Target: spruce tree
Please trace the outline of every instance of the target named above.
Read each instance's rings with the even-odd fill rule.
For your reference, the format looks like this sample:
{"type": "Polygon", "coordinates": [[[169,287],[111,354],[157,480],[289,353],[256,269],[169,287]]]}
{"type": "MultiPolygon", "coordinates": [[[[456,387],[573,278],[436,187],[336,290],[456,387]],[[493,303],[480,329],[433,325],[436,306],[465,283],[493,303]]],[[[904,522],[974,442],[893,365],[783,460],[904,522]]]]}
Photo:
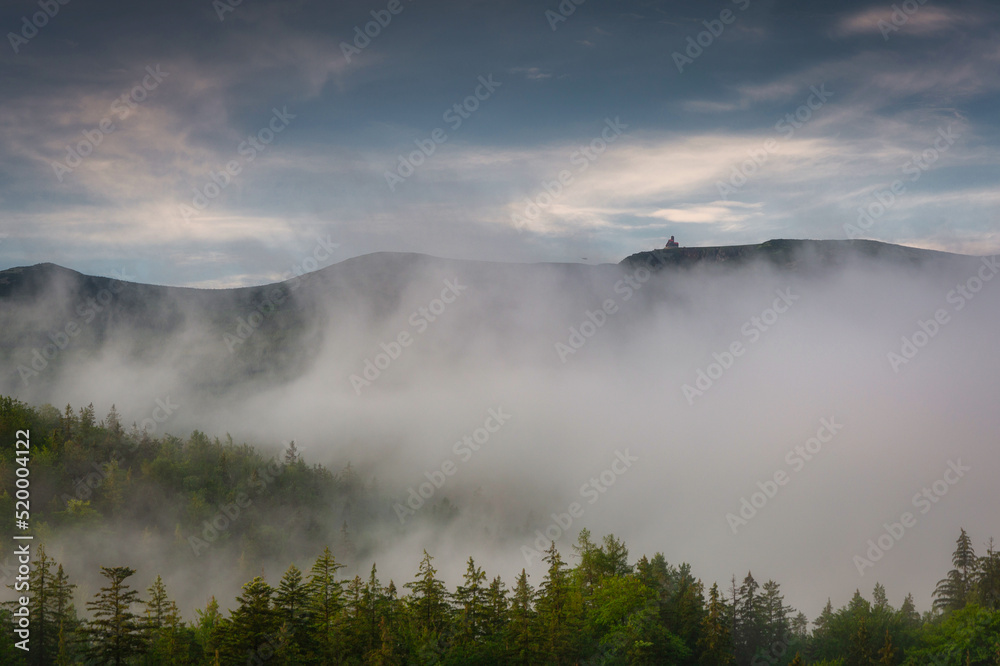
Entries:
{"type": "MultiPolygon", "coordinates": [[[[57,564],[45,551],[44,545],[40,545],[37,552],[37,558],[29,572],[27,581],[30,589],[28,608],[32,631],[32,648],[26,656],[29,664],[48,664],[53,662],[60,650],[61,640],[65,650],[66,636],[60,634],[71,634],[75,629],[76,621],[75,610],[72,604],[72,591],[77,585],[70,584],[61,564],[57,564]]],[[[6,586],[14,591],[14,584],[6,586]]],[[[23,591],[14,596],[23,596],[23,591]]]]}
{"type": "Polygon", "coordinates": [[[945,578],[939,581],[934,592],[933,609],[947,612],[964,608],[972,599],[974,592],[974,586],[978,571],[978,562],[970,538],[962,527],[959,536],[956,542],[957,546],[953,554],[952,561],[954,567],[945,578]]]}
{"type": "Polygon", "coordinates": [[[500,576],[496,576],[492,581],[486,593],[486,599],[483,631],[485,636],[492,642],[497,643],[503,635],[509,620],[509,602],[506,587],[500,576]]]}
{"type": "Polygon", "coordinates": [[[279,618],[273,604],[274,590],[262,577],[258,576],[242,586],[242,593],[236,598],[239,605],[227,620],[220,625],[222,651],[228,663],[233,660],[246,660],[249,656],[273,650],[278,643],[279,618]]]}
{"type": "Polygon", "coordinates": [[[363,643],[364,652],[367,654],[375,650],[380,642],[381,637],[379,621],[383,605],[383,590],[377,576],[377,566],[373,563],[367,584],[363,587],[361,599],[362,609],[361,615],[362,619],[363,643]]]}
{"type": "Polygon", "coordinates": [[[975,585],[977,601],[983,606],[994,611],[1000,610],[1000,554],[994,548],[993,539],[989,540],[986,555],[980,557],[977,567],[977,575],[975,585]]]}
{"type": "Polygon", "coordinates": [[[403,586],[412,591],[411,606],[417,632],[423,636],[440,634],[445,628],[448,618],[448,593],[443,581],[436,578],[437,571],[431,564],[433,559],[424,549],[424,556],[419,566],[416,580],[403,586]]]}
{"type": "Polygon", "coordinates": [[[536,657],[537,651],[535,637],[536,612],[534,606],[536,594],[529,582],[527,572],[523,569],[517,579],[512,593],[507,630],[507,637],[506,648],[512,664],[525,665],[539,663],[536,657]]]}
{"type": "Polygon", "coordinates": [[[307,603],[311,634],[318,644],[317,648],[321,665],[333,664],[335,660],[337,638],[336,633],[337,622],[342,606],[342,597],[343,593],[342,582],[337,580],[337,572],[344,566],[338,563],[327,546],[310,570],[307,603]]]}
{"type": "MultiPolygon", "coordinates": [[[[29,589],[33,592],[28,605],[35,641],[32,651],[28,653],[29,664],[46,664],[58,649],[59,622],[54,616],[53,601],[54,589],[53,560],[48,557],[43,546],[39,546],[38,559],[28,575],[29,589]]],[[[9,588],[14,589],[12,584],[9,588]]]]}
{"type": "Polygon", "coordinates": [[[540,586],[536,604],[538,629],[541,639],[541,652],[547,663],[559,665],[572,663],[574,652],[574,640],[578,631],[582,604],[574,604],[576,600],[566,566],[552,541],[550,547],[545,552],[543,560],[549,565],[546,576],[540,586]]]}
{"type": "Polygon", "coordinates": [[[282,577],[275,595],[275,607],[279,623],[285,627],[285,632],[288,638],[288,643],[283,653],[287,659],[298,660],[309,648],[308,587],[303,581],[302,573],[295,564],[291,564],[282,577]]]}
{"type": "Polygon", "coordinates": [[[220,645],[221,631],[224,621],[216,598],[212,596],[206,606],[206,610],[196,609],[197,621],[195,629],[195,637],[205,655],[213,656],[218,652],[220,645]]]}
{"type": "Polygon", "coordinates": [[[485,605],[487,590],[485,586],[486,577],[482,569],[475,566],[474,559],[470,556],[467,563],[467,570],[463,578],[464,584],[457,587],[454,597],[458,609],[456,642],[461,645],[473,645],[483,636],[487,610],[485,605]]]}
{"type": "Polygon", "coordinates": [[[737,663],[743,666],[750,663],[761,644],[763,631],[761,617],[759,597],[757,593],[759,586],[749,571],[738,591],[739,597],[734,609],[733,633],[737,663]]]}
{"type": "Polygon", "coordinates": [[[182,651],[179,633],[182,624],[180,614],[174,601],[169,599],[162,579],[159,575],[147,591],[148,597],[146,604],[146,628],[150,649],[151,657],[157,661],[165,663],[173,663],[177,661],[182,651]]]}
{"type": "Polygon", "coordinates": [[[98,663],[120,665],[145,652],[146,644],[143,634],[143,624],[140,617],[130,610],[133,605],[142,603],[136,590],[132,590],[125,581],[136,572],[130,567],[101,567],[101,572],[108,580],[108,584],[95,594],[93,600],[87,603],[94,619],[88,622],[86,633],[90,641],[88,655],[98,663]]]}
{"type": "Polygon", "coordinates": [[[702,622],[702,630],[698,643],[698,647],[700,652],[699,663],[705,666],[727,666],[735,661],[732,636],[728,620],[729,614],[724,601],[721,599],[717,583],[712,585],[709,595],[709,602],[707,612],[702,622]]]}

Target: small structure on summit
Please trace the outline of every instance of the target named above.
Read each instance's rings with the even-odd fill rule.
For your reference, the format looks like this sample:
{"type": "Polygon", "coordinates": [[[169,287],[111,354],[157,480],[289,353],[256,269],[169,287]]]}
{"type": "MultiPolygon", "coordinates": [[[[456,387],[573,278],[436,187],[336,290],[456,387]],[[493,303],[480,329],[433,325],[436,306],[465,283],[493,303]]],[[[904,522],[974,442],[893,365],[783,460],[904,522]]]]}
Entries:
{"type": "Polygon", "coordinates": [[[664,249],[679,248],[679,244],[675,241],[674,236],[672,235],[667,242],[664,249]]]}

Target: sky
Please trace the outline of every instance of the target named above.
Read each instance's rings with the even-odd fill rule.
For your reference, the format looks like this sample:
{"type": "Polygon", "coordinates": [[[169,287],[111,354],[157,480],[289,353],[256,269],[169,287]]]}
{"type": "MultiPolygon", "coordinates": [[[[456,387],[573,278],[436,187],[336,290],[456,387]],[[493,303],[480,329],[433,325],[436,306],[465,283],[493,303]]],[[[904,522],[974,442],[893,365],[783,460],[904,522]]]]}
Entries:
{"type": "Polygon", "coordinates": [[[0,269],[49,261],[97,276],[122,273],[153,284],[215,288],[273,282],[298,271],[323,243],[322,265],[377,251],[415,252],[454,258],[519,262],[616,262],[635,252],[662,246],[671,234],[687,246],[753,243],[775,238],[863,238],[971,254],[990,254],[998,249],[1000,136],[997,117],[1000,7],[986,2],[807,2],[744,0],[720,2],[449,2],[422,0],[355,2],[196,0],[158,4],[104,1],[30,2],[17,0],[0,6],[0,240],[0,269]]]}
{"type": "MultiPolygon", "coordinates": [[[[373,252],[409,252],[484,262],[615,262],[676,237],[683,247],[755,243],[773,238],[866,239],[986,256],[1000,251],[999,5],[985,2],[733,2],[518,2],[182,0],[170,3],[7,0],[0,13],[0,269],[49,261],[89,274],[156,284],[210,288],[265,284],[373,252]]],[[[616,288],[620,270],[437,264],[443,272],[414,277],[379,269],[385,256],[357,269],[399,304],[391,316],[374,317],[371,295],[328,303],[322,345],[303,374],[288,385],[243,388],[209,403],[193,390],[213,366],[192,363],[192,348],[237,364],[216,330],[194,320],[146,365],[112,344],[96,356],[72,349],[45,378],[53,404],[117,404],[129,421],[144,419],[164,395],[184,404],[170,431],[232,432],[271,443],[295,437],[312,462],[365,464],[400,499],[448,456],[450,442],[478,426],[490,408],[505,407],[516,415],[495,444],[464,467],[454,492],[485,488],[485,507],[471,506],[456,531],[479,524],[481,507],[500,524],[541,530],[627,447],[643,461],[580,524],[625,537],[635,555],[664,550],[671,562],[692,561],[707,582],[752,569],[787,586],[790,602],[813,618],[831,593],[837,607],[881,580],[897,606],[909,590],[925,610],[961,525],[970,531],[980,552],[992,533],[996,488],[980,470],[996,466],[996,292],[987,290],[960,313],[945,296],[975,274],[863,265],[813,283],[766,271],[656,279],[630,311],[616,288]],[[378,385],[358,392],[350,379],[386,342],[411,329],[410,315],[440,294],[445,279],[465,281],[473,288],[378,385]],[[690,399],[682,387],[692,384],[790,284],[804,299],[704,395],[690,399]],[[952,462],[977,468],[906,532],[905,542],[873,569],[859,571],[855,560],[914,504],[912,496],[943,478],[952,462]],[[583,352],[564,362],[557,346],[603,301],[616,298],[624,311],[583,352]],[[955,319],[916,360],[900,370],[885,359],[941,307],[955,319]],[[794,479],[743,527],[726,519],[780,470],[794,479]],[[800,471],[785,456],[820,430],[824,418],[845,423],[830,446],[800,471]],[[389,445],[358,447],[322,439],[330,431],[389,445]]],[[[450,576],[461,572],[470,542],[418,530],[377,557],[387,572],[410,572],[419,548],[435,545],[450,576]]],[[[13,352],[21,364],[52,330],[35,319],[76,317],[40,299],[25,317],[0,313],[32,336],[13,352]]],[[[520,533],[504,548],[482,553],[493,572],[516,572],[523,562],[520,533]]],[[[32,396],[12,369],[8,394],[32,396]]]]}

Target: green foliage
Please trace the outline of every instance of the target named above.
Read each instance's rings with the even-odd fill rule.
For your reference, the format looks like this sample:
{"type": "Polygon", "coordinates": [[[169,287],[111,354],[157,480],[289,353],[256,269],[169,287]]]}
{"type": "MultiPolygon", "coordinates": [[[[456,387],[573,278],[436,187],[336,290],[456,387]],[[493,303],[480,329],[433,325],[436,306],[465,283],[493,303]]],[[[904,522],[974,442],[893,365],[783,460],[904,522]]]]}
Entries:
{"type": "Polygon", "coordinates": [[[420,563],[416,580],[404,585],[414,593],[411,598],[410,607],[411,612],[417,634],[425,641],[435,640],[442,633],[449,618],[450,610],[448,599],[448,593],[443,582],[436,578],[437,571],[431,564],[433,559],[425,549],[423,558],[420,563]]]}
{"type": "Polygon", "coordinates": [[[99,664],[113,664],[117,666],[128,663],[148,649],[142,619],[130,609],[133,605],[142,603],[136,590],[132,590],[125,580],[134,574],[135,570],[128,567],[101,567],[101,572],[108,580],[108,584],[99,591],[87,605],[93,617],[88,623],[86,632],[90,645],[88,656],[99,664]]]}
{"type": "MultiPolygon", "coordinates": [[[[373,563],[367,578],[340,579],[340,570],[369,546],[346,526],[379,513],[375,495],[349,466],[338,475],[305,463],[296,447],[289,446],[282,461],[267,459],[249,446],[214,440],[197,430],[186,439],[169,436],[155,438],[124,428],[115,409],[98,422],[92,406],[81,409],[32,408],[0,395],[0,433],[31,428],[33,450],[33,515],[40,533],[71,537],[80,529],[113,535],[118,525],[142,524],[146,532],[174,535],[173,546],[191,558],[190,536],[243,494],[254,501],[241,507],[252,516],[233,518],[213,544],[212,558],[252,572],[263,557],[281,557],[284,542],[313,545],[320,554],[306,573],[290,564],[275,589],[259,576],[246,583],[228,612],[213,597],[187,626],[160,575],[151,583],[143,603],[126,582],[135,571],[128,567],[101,567],[107,583],[86,605],[89,617],[79,622],[73,603],[73,588],[64,570],[40,546],[30,574],[33,651],[28,656],[15,648],[10,603],[0,608],[0,664],[350,664],[479,664],[663,664],[711,666],[1000,665],[1000,557],[990,542],[983,556],[976,556],[970,536],[961,529],[950,570],[935,591],[935,612],[921,617],[910,594],[896,610],[885,587],[876,582],[869,601],[858,591],[838,610],[829,601],[809,631],[808,618],[786,605],[780,585],[771,579],[761,585],[750,572],[724,595],[713,582],[708,592],[686,563],[671,566],[660,552],[631,562],[625,542],[610,534],[597,541],[584,529],[575,544],[576,565],[569,566],[553,543],[545,553],[546,572],[535,590],[523,569],[509,589],[501,576],[489,578],[470,556],[462,581],[450,593],[426,550],[402,598],[393,581],[383,584],[373,563]]],[[[13,515],[9,494],[0,494],[1,522],[13,515]]],[[[0,472],[9,471],[10,450],[0,451],[0,472]]]]}
{"type": "Polygon", "coordinates": [[[934,605],[934,610],[947,611],[961,609],[972,599],[975,593],[979,562],[975,555],[971,539],[962,528],[952,560],[954,568],[948,572],[947,577],[938,582],[934,594],[935,598],[934,605]]]}
{"type": "Polygon", "coordinates": [[[921,638],[920,647],[907,653],[906,664],[914,666],[925,664],[934,664],[940,666],[992,666],[1000,662],[1000,612],[991,611],[974,603],[947,615],[941,622],[930,625],[921,638]]]}

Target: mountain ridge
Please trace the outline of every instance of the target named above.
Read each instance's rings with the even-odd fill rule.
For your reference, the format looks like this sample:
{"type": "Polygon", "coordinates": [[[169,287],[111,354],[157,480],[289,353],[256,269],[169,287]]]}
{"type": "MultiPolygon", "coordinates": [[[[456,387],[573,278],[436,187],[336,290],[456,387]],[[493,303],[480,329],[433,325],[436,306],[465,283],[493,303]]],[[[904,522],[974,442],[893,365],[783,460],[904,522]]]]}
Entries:
{"type": "MultiPolygon", "coordinates": [[[[762,259],[782,268],[791,268],[797,266],[792,260],[794,254],[810,250],[827,263],[834,256],[830,250],[841,249],[877,258],[903,259],[909,262],[939,259],[971,259],[975,256],[869,240],[823,239],[771,239],[760,243],[732,245],[683,247],[667,249],[661,248],[636,252],[615,263],[608,262],[596,264],[548,261],[528,262],[510,262],[451,258],[415,252],[380,251],[354,256],[307,273],[281,281],[236,287],[211,288],[147,283],[121,280],[139,287],[213,293],[226,292],[239,293],[281,286],[319,274],[326,275],[335,270],[352,269],[362,263],[406,262],[405,268],[413,268],[415,264],[459,264],[489,267],[517,267],[538,266],[596,268],[615,266],[629,267],[641,263],[661,264],[660,268],[671,266],[689,266],[699,263],[741,263],[762,259]]],[[[30,277],[32,283],[39,277],[56,275],[100,282],[103,286],[120,278],[92,275],[50,262],[11,267],[0,271],[0,298],[8,296],[16,275],[30,277]]]]}

